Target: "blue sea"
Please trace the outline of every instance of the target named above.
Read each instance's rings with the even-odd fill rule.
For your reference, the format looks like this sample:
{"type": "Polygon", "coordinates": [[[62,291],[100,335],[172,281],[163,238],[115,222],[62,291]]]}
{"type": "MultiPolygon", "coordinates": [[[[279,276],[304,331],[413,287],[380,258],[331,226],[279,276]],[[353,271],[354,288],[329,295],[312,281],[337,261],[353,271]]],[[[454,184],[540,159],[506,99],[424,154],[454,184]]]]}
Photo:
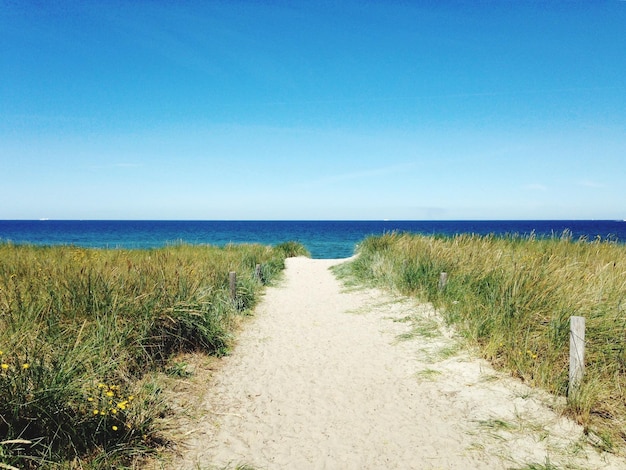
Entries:
{"type": "Polygon", "coordinates": [[[0,242],[11,242],[17,244],[56,245],[70,245],[100,248],[153,248],[178,243],[224,245],[230,243],[257,243],[273,245],[286,241],[299,241],[308,248],[313,258],[342,258],[352,256],[359,242],[369,235],[377,235],[392,231],[411,232],[429,235],[439,234],[450,235],[465,233],[502,235],[511,234],[546,236],[561,236],[565,230],[570,231],[574,239],[585,237],[590,240],[598,238],[616,240],[622,243],[626,241],[626,222],[621,221],[361,221],[130,221],[10,220],[0,222],[0,242]]]}

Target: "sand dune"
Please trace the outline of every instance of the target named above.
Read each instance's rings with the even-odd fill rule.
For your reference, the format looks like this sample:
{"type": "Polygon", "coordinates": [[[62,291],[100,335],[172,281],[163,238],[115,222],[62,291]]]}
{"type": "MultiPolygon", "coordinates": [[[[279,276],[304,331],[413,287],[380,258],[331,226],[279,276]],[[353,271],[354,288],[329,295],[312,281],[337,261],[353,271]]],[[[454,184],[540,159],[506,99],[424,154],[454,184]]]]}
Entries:
{"type": "Polygon", "coordinates": [[[602,454],[590,446],[580,427],[556,414],[559,400],[494,372],[486,363],[472,356],[442,325],[432,307],[370,289],[346,290],[327,268],[343,260],[319,260],[288,258],[285,278],[280,286],[269,288],[253,319],[246,325],[231,356],[226,357],[209,384],[201,409],[203,417],[182,445],[180,459],[171,463],[173,468],[232,468],[243,463],[258,469],[486,469],[524,468],[531,464],[551,464],[563,468],[626,468],[626,462],[612,455],[602,454]]]}

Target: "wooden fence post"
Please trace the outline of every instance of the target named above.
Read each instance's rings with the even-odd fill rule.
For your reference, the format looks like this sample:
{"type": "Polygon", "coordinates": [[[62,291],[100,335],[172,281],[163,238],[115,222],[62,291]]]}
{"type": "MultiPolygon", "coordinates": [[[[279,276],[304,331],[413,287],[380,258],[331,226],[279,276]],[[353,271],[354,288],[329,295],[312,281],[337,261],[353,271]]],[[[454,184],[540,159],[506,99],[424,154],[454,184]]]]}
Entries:
{"type": "Polygon", "coordinates": [[[573,316],[570,319],[570,335],[569,374],[568,397],[574,395],[578,390],[583,378],[585,363],[585,317],[573,316]]]}
{"type": "Polygon", "coordinates": [[[255,271],[255,277],[258,281],[262,281],[261,270],[261,264],[256,264],[255,271]]]}
{"type": "Polygon", "coordinates": [[[447,284],[448,277],[447,272],[441,272],[440,275],[438,286],[438,290],[440,291],[444,290],[447,284]]]}
{"type": "Polygon", "coordinates": [[[236,299],[236,272],[229,272],[229,276],[230,296],[233,301],[234,300],[236,299]]]}

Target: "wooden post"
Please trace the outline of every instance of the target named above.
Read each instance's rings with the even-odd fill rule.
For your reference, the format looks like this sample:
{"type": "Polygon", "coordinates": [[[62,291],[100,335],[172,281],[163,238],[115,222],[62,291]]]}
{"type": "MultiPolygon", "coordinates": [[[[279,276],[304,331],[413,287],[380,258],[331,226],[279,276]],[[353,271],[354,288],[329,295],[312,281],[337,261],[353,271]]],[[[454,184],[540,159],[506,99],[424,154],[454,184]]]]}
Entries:
{"type": "Polygon", "coordinates": [[[441,272],[440,275],[438,286],[438,290],[440,291],[444,290],[447,284],[447,281],[448,277],[447,272],[441,272]]]}
{"type": "Polygon", "coordinates": [[[236,299],[236,272],[229,272],[229,276],[230,296],[233,301],[234,300],[236,299]]]}
{"type": "Polygon", "coordinates": [[[261,264],[256,264],[255,271],[255,277],[258,281],[262,281],[261,270],[261,264]]]}
{"type": "Polygon", "coordinates": [[[584,361],[585,351],[585,317],[573,316],[570,319],[570,352],[569,375],[568,398],[576,393],[583,379],[585,363],[584,361]]]}

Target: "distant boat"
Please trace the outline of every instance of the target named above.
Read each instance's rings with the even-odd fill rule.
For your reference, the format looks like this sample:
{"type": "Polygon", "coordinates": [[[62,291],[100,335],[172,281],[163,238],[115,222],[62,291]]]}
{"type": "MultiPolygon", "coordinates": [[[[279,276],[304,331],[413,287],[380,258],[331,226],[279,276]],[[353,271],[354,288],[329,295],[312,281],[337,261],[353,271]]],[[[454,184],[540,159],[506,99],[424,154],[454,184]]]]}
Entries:
{"type": "Polygon", "coordinates": [[[48,218],[41,218],[38,220],[42,221],[46,221],[50,219],[48,218]]]}

